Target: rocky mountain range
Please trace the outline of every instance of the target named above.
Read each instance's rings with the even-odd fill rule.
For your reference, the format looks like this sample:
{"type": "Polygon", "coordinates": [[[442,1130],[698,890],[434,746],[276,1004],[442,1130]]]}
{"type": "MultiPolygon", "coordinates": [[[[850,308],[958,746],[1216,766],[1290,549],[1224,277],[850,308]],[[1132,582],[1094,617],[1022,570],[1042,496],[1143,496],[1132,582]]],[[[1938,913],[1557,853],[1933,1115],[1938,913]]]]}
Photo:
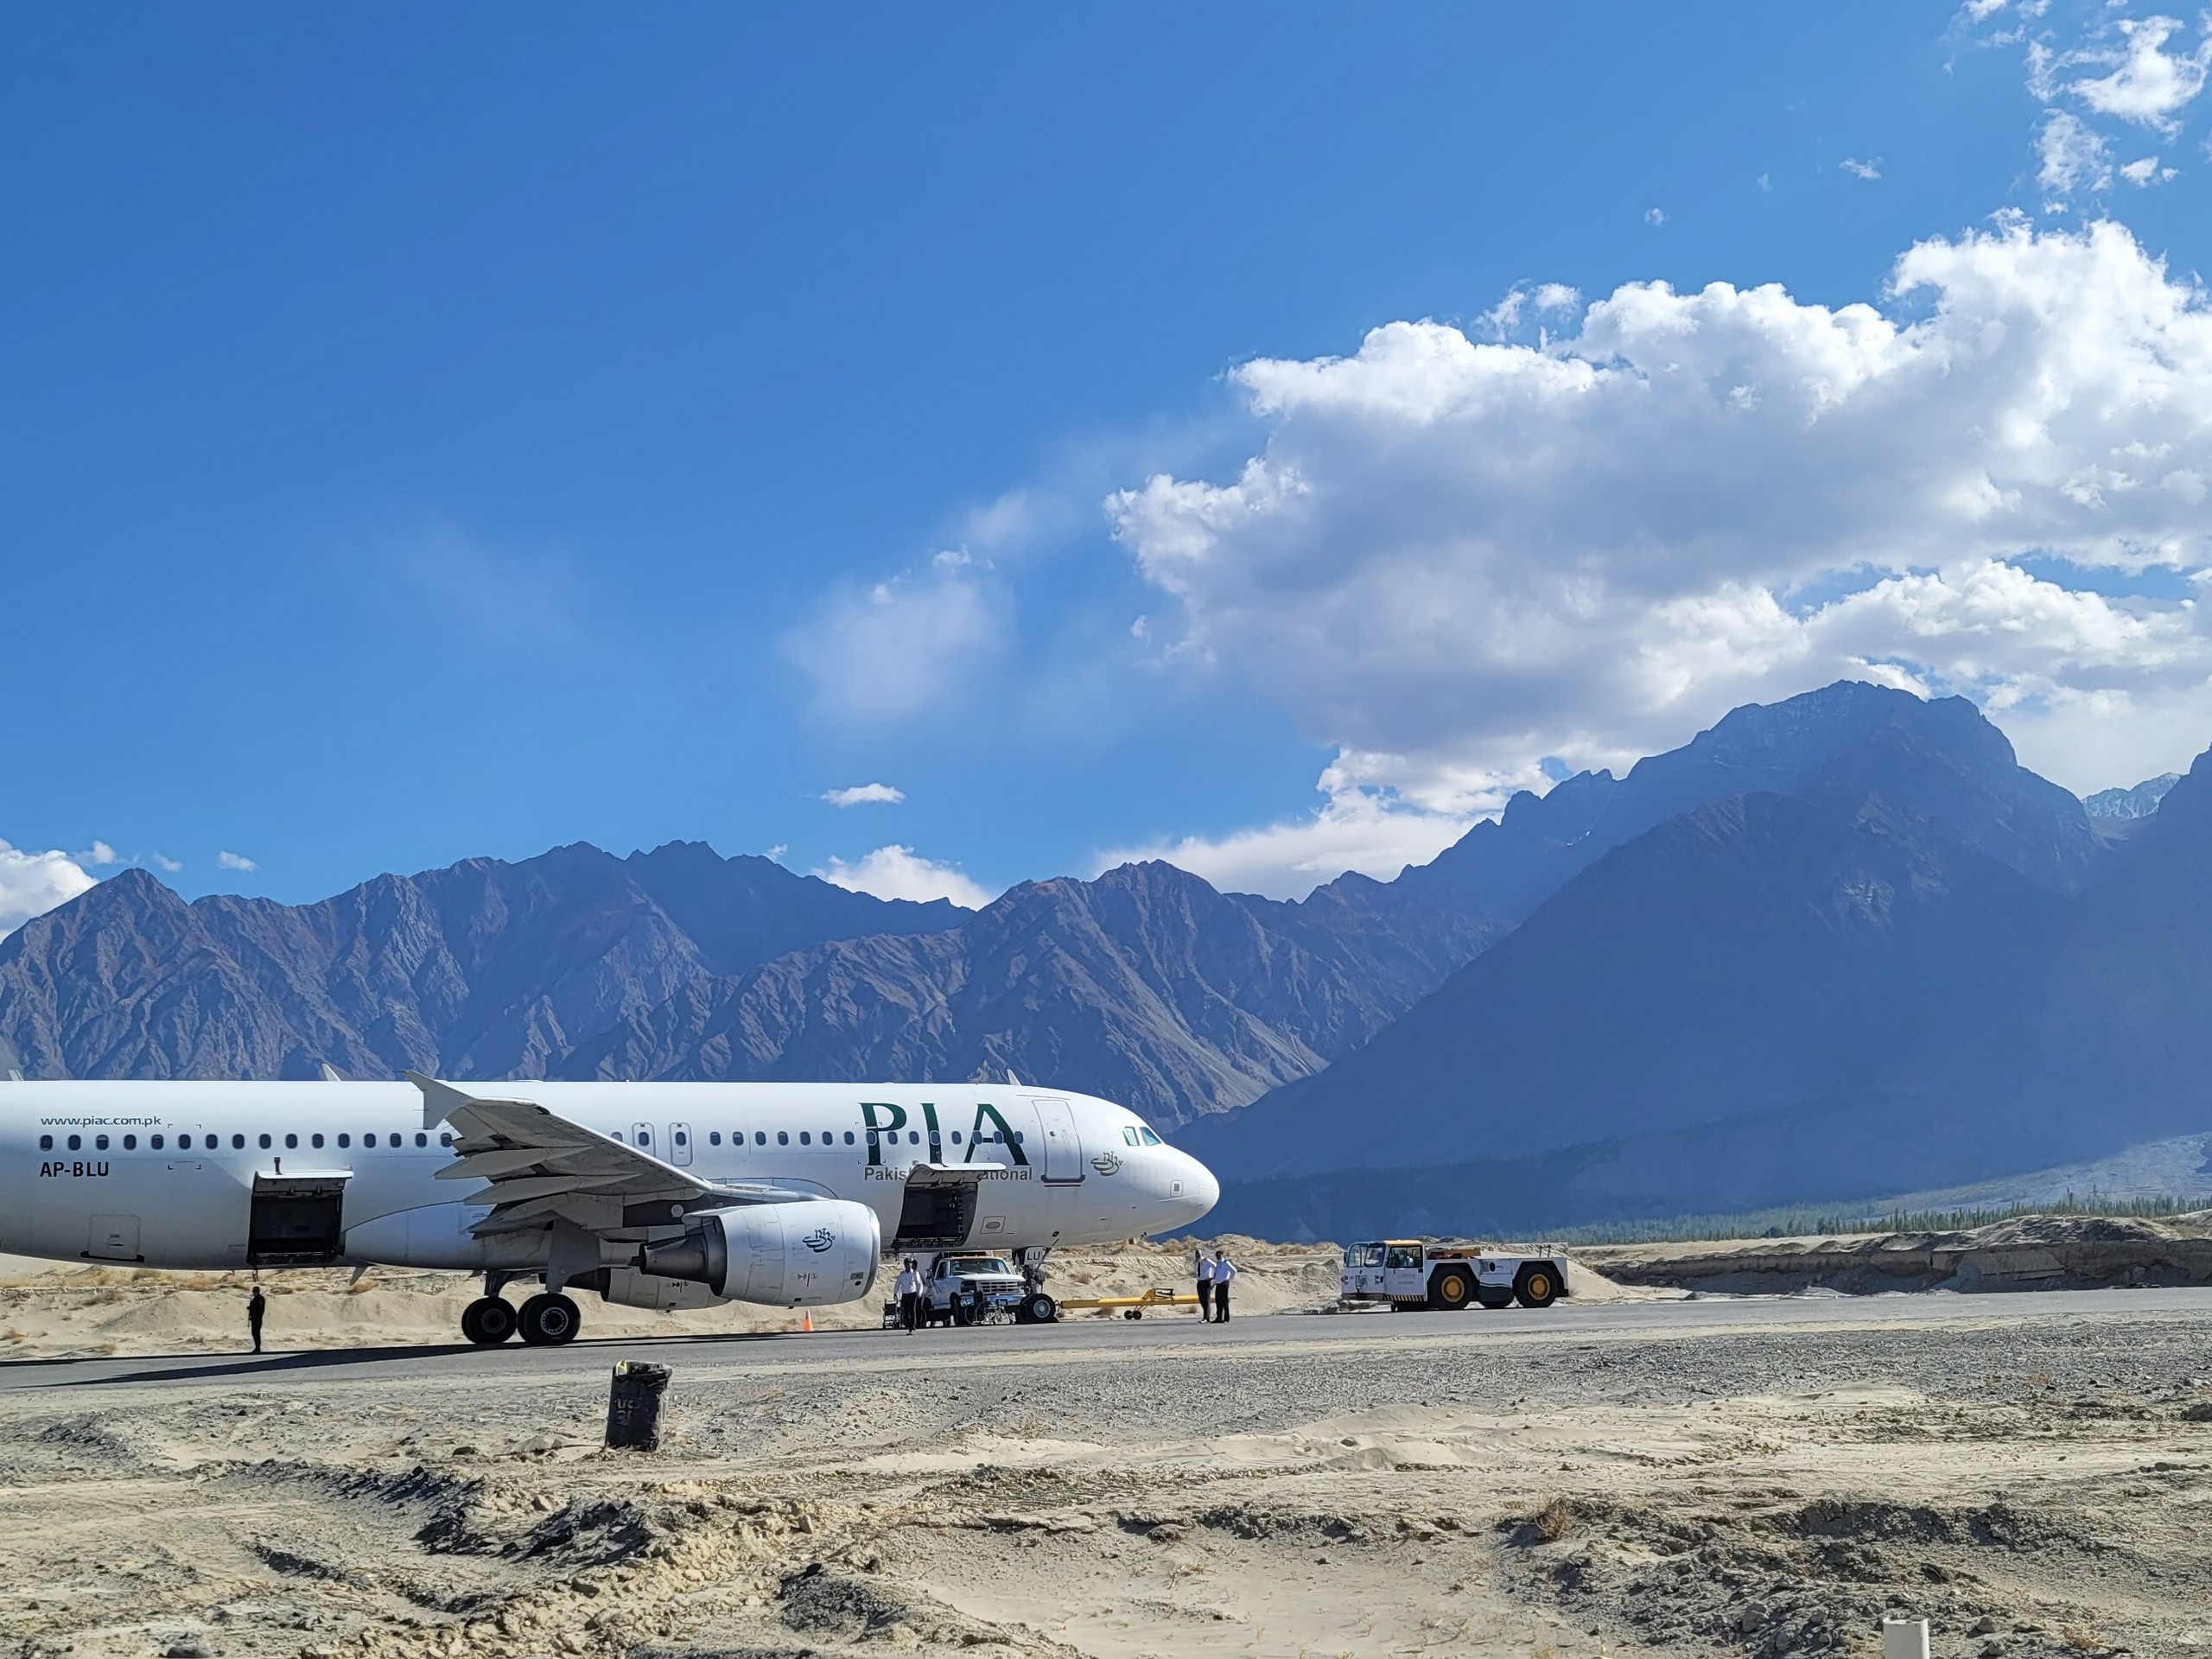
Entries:
{"type": "Polygon", "coordinates": [[[41,1075],[192,1077],[345,1074],[792,1079],[1021,1076],[1126,1100],[1213,1162],[1228,1181],[1223,1221],[1273,1232],[1549,1219],[1879,1190],[1897,1170],[1975,1175],[1990,1150],[2103,1151],[2113,1134],[2196,1128],[2190,1044],[2167,1045],[2161,1027],[2202,1010],[2208,931],[2180,899],[2207,883],[2191,823],[2207,788],[2153,780],[2101,815],[2017,764],[2006,740],[1968,703],[1848,683],[1733,714],[1677,751],[1521,796],[1433,861],[1386,882],[1349,874],[1295,903],[1225,893],[1162,862],[1020,886],[980,911],[884,901],[690,842],[620,858],[588,846],[375,880],[312,906],[215,896],[188,903],[143,871],[125,872],[0,941],[0,1062],[41,1075]],[[2106,1109],[2107,1079],[2128,1093],[2126,1110],[2106,1109]]]}

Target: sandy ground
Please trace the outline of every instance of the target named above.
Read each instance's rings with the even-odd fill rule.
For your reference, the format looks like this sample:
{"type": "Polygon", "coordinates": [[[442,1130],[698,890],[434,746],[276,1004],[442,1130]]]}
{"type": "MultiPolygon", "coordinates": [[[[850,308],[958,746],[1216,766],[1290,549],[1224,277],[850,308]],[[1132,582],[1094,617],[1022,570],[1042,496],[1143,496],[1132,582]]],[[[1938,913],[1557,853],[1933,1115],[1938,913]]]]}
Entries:
{"type": "MultiPolygon", "coordinates": [[[[1940,1656],[2187,1652],[2212,1640],[2212,1568],[2201,1545],[2212,1488],[2212,1299],[2153,1308],[2117,1292],[2093,1317],[2038,1318],[2039,1296],[1955,1298],[1958,1320],[1903,1327],[1868,1298],[1853,1325],[1796,1323],[1735,1335],[1648,1329],[1544,1338],[1543,1315],[1279,1318],[1224,1347],[1189,1319],[1133,1326],[1079,1352],[1046,1332],[988,1350],[957,1332],[840,1343],[837,1360],[811,1359],[804,1340],[746,1347],[713,1370],[678,1369],[664,1448],[652,1455],[599,1450],[604,1375],[519,1365],[378,1382],[374,1366],[160,1377],[158,1367],[101,1382],[0,1391],[0,1655],[323,1656],[1255,1655],[1872,1655],[1885,1610],[1931,1618],[1940,1656]]],[[[1319,1269],[1285,1251],[1276,1291],[1295,1300],[1319,1269]]]]}

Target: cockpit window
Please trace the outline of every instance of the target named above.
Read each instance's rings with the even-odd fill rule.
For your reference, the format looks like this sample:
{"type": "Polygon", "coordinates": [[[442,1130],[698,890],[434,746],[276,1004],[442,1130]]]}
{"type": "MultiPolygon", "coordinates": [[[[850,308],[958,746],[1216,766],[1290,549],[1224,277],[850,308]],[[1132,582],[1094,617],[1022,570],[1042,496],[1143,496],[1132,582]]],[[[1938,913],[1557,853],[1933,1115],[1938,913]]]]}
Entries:
{"type": "Polygon", "coordinates": [[[1138,1129],[1134,1126],[1122,1126],[1122,1135],[1126,1144],[1135,1147],[1141,1144],[1138,1129]]]}
{"type": "Polygon", "coordinates": [[[1164,1144],[1162,1140],[1150,1127],[1141,1127],[1139,1132],[1144,1145],[1151,1146],[1160,1146],[1164,1144]]]}

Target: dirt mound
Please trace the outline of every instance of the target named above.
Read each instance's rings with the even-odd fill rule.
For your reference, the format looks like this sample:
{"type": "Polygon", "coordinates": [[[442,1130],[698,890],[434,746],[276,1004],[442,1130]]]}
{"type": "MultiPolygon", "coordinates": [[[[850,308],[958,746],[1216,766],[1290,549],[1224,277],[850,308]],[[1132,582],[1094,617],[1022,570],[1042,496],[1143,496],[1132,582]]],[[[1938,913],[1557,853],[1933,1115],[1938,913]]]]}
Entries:
{"type": "Polygon", "coordinates": [[[1597,1270],[1623,1284],[1738,1294],[1789,1294],[1817,1289],[1854,1294],[1943,1289],[1963,1292],[2212,1285],[2212,1238],[2200,1213],[2159,1220],[2125,1217],[2021,1217],[1968,1231],[1806,1237],[1585,1248],[1581,1255],[1597,1270]]]}

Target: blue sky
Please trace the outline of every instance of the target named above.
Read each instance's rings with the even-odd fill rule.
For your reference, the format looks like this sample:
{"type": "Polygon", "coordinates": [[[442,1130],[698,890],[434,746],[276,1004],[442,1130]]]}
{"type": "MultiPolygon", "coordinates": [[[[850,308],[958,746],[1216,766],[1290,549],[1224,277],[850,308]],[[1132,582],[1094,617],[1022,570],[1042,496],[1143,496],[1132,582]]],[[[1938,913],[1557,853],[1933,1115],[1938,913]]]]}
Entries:
{"type": "Polygon", "coordinates": [[[0,927],[79,878],[142,861],[181,887],[310,899],[372,875],[586,839],[618,851],[687,837],[900,892],[977,893],[1160,849],[1229,884],[1280,891],[1432,851],[1517,784],[1681,741],[1731,704],[1860,671],[1983,699],[2029,760],[2076,788],[2131,782],[2212,742],[2197,521],[2207,192],[2202,24],[2148,9],[1845,7],[998,10],[966,13],[483,6],[15,11],[0,24],[0,528],[13,762],[0,801],[0,927]],[[2094,430],[2020,401],[2060,363],[2094,430]],[[1791,400],[1846,359],[1847,418],[1791,400]],[[1999,459],[1945,448],[1966,429],[2012,434],[1999,459]],[[1885,342],[1838,314],[1856,304],[1908,337],[1885,342]]]}

